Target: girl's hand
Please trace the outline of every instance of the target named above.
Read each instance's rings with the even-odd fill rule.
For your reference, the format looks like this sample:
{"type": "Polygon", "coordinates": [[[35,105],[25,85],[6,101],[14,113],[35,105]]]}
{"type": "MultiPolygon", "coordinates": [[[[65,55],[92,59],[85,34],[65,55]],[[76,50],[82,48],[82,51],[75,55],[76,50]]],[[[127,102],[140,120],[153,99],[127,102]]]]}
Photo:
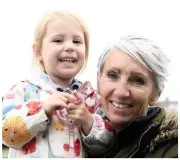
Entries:
{"type": "Polygon", "coordinates": [[[68,105],[69,107],[67,111],[68,112],[67,117],[67,118],[75,121],[75,124],[81,125],[82,128],[85,134],[88,135],[92,127],[93,121],[93,117],[92,115],[88,110],[83,99],[80,99],[80,95],[76,92],[73,93],[76,98],[76,101],[73,103],[69,103],[68,105]]]}
{"type": "Polygon", "coordinates": [[[60,92],[56,91],[51,95],[49,96],[47,100],[43,101],[43,107],[48,117],[49,116],[50,116],[54,110],[59,109],[67,108],[67,109],[69,108],[68,104],[69,100],[67,99],[72,99],[72,100],[76,98],[74,96],[70,94],[65,92],[60,92]]]}

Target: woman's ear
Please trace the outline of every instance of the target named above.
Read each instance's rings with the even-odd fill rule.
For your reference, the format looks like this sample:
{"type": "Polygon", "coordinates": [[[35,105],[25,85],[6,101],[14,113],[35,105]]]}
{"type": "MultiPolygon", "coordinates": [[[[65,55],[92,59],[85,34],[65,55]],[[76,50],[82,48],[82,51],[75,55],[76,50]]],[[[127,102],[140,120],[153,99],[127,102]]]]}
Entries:
{"type": "Polygon", "coordinates": [[[151,106],[155,105],[161,94],[161,91],[157,92],[159,93],[153,95],[150,100],[149,103],[150,107],[151,106]]]}

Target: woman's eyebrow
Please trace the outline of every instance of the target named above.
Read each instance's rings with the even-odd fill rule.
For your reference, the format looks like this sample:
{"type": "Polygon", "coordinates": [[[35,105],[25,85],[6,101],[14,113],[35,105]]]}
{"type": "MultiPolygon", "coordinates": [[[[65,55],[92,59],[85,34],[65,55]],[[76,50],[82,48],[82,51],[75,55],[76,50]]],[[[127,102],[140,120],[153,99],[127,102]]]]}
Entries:
{"type": "Polygon", "coordinates": [[[140,76],[144,78],[148,79],[148,75],[142,73],[137,71],[132,71],[131,74],[133,75],[140,76]]]}
{"type": "Polygon", "coordinates": [[[120,72],[120,69],[117,67],[111,66],[107,66],[108,71],[109,69],[114,70],[120,72]]]}

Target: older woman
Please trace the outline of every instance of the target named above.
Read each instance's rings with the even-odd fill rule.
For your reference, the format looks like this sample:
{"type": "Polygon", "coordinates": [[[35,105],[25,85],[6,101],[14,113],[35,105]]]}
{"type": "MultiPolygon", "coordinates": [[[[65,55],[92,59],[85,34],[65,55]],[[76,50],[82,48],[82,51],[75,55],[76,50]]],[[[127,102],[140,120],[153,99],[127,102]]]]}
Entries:
{"type": "Polygon", "coordinates": [[[110,145],[110,147],[106,154],[101,157],[111,157],[124,158],[133,157],[137,158],[142,157],[152,158],[169,157],[178,157],[178,125],[177,114],[176,112],[157,107],[155,105],[164,88],[164,81],[166,80],[167,70],[167,64],[168,60],[162,52],[159,47],[149,40],[144,38],[138,37],[127,36],[109,45],[99,59],[98,68],[98,91],[101,97],[103,110],[104,110],[106,117],[114,128],[114,140],[110,145]]]}

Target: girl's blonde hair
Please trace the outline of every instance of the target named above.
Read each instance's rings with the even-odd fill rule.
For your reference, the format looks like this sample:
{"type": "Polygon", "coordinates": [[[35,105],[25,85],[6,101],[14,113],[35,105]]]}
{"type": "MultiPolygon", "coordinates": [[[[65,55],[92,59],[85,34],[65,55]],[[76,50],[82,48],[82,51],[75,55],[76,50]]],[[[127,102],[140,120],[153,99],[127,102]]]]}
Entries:
{"type": "MultiPolygon", "coordinates": [[[[41,50],[43,39],[46,33],[47,28],[50,21],[55,20],[59,18],[60,18],[71,21],[72,22],[76,25],[79,25],[81,28],[84,34],[85,43],[86,51],[86,59],[83,69],[82,67],[82,71],[85,67],[86,66],[89,55],[89,33],[87,27],[82,19],[78,16],[70,12],[66,11],[52,11],[54,12],[49,12],[46,14],[45,15],[38,24],[35,29],[34,36],[34,44],[36,44],[36,50],[39,52],[41,50]]],[[[35,65],[35,67],[41,69],[39,70],[45,71],[44,67],[42,63],[38,58],[37,55],[34,54],[33,57],[33,65],[35,65]]]]}

